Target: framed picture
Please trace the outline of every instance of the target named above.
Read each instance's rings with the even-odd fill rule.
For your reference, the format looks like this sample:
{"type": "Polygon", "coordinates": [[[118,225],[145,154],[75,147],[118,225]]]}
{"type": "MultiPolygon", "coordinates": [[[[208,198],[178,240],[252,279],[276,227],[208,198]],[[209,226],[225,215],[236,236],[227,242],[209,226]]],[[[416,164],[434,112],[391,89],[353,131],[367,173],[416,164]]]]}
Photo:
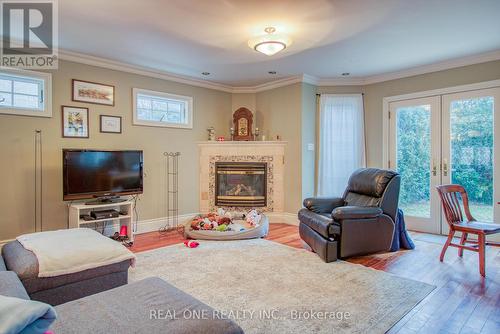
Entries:
{"type": "Polygon", "coordinates": [[[100,132],[103,133],[121,133],[122,131],[121,124],[122,118],[119,116],[100,115],[100,132]]]}
{"type": "Polygon", "coordinates": [[[81,80],[73,79],[72,82],[72,101],[105,105],[114,106],[115,94],[115,87],[111,85],[102,84],[98,83],[85,81],[81,80]]]}
{"type": "Polygon", "coordinates": [[[89,138],[89,115],[88,108],[75,107],[69,106],[62,106],[62,136],[65,138],[89,138]]]}

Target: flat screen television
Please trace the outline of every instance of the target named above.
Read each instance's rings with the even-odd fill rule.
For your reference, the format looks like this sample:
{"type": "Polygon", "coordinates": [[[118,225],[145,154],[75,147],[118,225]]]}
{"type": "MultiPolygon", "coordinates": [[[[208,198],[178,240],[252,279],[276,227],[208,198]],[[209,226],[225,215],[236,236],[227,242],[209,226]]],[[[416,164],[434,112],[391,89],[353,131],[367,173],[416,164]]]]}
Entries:
{"type": "Polygon", "coordinates": [[[109,197],[138,194],[143,193],[143,152],[130,150],[122,151],[109,151],[93,150],[71,149],[63,149],[63,200],[71,200],[109,197]]]}

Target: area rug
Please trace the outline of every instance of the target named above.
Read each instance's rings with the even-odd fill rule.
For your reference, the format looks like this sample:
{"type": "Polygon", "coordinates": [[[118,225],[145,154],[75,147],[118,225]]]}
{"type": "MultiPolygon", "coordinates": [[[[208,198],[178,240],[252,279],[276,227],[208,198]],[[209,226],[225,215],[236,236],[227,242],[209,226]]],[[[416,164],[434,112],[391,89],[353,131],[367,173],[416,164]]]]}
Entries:
{"type": "Polygon", "coordinates": [[[160,277],[219,311],[221,315],[238,323],[246,333],[384,333],[433,290],[434,286],[342,261],[325,264],[313,253],[262,239],[236,241],[201,241],[198,248],[190,249],[180,244],[137,254],[137,264],[130,272],[130,282],[153,276],[160,277]]]}

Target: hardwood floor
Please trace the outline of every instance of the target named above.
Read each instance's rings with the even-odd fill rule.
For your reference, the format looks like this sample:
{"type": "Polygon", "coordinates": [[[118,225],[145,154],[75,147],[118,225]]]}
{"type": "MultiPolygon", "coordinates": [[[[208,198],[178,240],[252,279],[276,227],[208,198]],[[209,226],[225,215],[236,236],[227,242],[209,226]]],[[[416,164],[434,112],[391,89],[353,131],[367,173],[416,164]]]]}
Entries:
{"type": "MultiPolygon", "coordinates": [[[[391,273],[403,277],[425,282],[437,286],[434,291],[395,325],[388,333],[410,334],[419,333],[461,333],[466,334],[489,333],[500,333],[500,249],[489,247],[486,254],[486,278],[481,277],[478,268],[478,254],[465,251],[463,258],[458,258],[456,249],[449,249],[443,263],[439,262],[439,254],[446,237],[412,232],[412,236],[416,246],[415,250],[373,255],[353,258],[347,261],[391,273]]],[[[183,236],[176,232],[160,235],[156,231],[136,236],[132,251],[139,252],[183,242],[183,236]]],[[[307,248],[300,239],[297,226],[272,221],[267,239],[297,248],[307,248]]]]}

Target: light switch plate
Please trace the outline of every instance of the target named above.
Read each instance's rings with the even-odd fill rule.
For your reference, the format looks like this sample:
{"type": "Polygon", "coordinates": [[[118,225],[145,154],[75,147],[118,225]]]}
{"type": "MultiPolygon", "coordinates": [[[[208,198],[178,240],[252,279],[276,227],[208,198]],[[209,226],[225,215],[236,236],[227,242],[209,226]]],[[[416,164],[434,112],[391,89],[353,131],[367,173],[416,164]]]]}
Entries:
{"type": "Polygon", "coordinates": [[[308,143],[307,146],[307,150],[310,151],[314,151],[314,144],[312,143],[308,143]]]}

